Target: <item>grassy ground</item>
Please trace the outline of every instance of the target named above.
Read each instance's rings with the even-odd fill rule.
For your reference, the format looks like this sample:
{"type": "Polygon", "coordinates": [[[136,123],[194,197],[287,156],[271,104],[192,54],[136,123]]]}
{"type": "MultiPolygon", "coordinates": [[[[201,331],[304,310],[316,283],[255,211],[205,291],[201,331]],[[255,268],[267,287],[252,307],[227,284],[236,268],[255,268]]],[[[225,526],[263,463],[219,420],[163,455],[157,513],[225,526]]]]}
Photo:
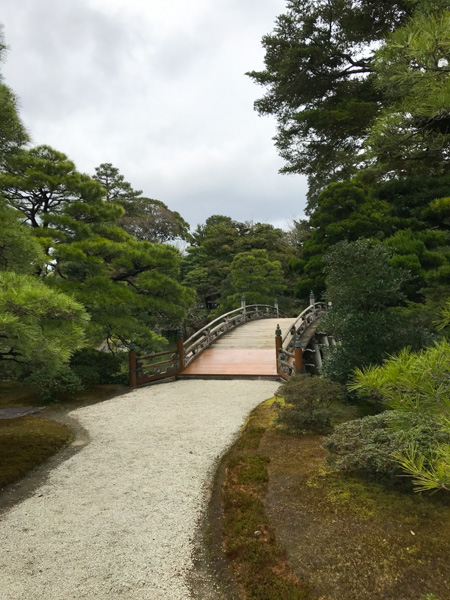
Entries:
{"type": "Polygon", "coordinates": [[[273,426],[274,411],[267,402],[257,408],[252,415],[243,434],[227,457],[228,466],[223,495],[223,510],[224,546],[231,561],[244,598],[272,599],[359,600],[395,600],[448,599],[450,586],[450,503],[447,496],[419,496],[386,489],[382,486],[344,477],[329,470],[326,464],[326,451],[321,447],[322,437],[311,435],[291,435],[273,426]],[[258,576],[258,569],[262,570],[265,576],[258,576]]]}

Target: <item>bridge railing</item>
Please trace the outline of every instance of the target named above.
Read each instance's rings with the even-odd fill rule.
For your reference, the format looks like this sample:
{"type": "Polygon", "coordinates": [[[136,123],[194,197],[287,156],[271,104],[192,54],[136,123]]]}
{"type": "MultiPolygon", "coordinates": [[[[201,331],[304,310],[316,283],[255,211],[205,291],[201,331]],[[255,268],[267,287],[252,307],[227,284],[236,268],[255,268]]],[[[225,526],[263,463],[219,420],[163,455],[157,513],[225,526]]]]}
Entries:
{"type": "Polygon", "coordinates": [[[265,318],[275,318],[280,316],[281,312],[276,303],[274,306],[262,304],[246,305],[244,300],[243,305],[239,308],[226,313],[215,319],[196,332],[183,343],[181,332],[178,336],[176,353],[172,350],[140,356],[136,354],[135,350],[131,350],[129,354],[129,385],[133,387],[161,379],[176,376],[207,348],[225,334],[237,327],[247,322],[265,318]]]}
{"type": "Polygon", "coordinates": [[[265,318],[274,318],[279,316],[280,312],[278,307],[269,305],[257,304],[240,307],[222,315],[209,323],[190,337],[184,344],[184,367],[188,366],[197,356],[226,333],[247,322],[265,318]]]}
{"type": "Polygon", "coordinates": [[[299,341],[306,341],[301,339],[310,327],[314,325],[318,320],[327,314],[328,306],[324,303],[312,301],[310,305],[298,316],[296,320],[282,338],[277,347],[277,371],[279,375],[285,379],[303,371],[303,348],[299,341]]]}

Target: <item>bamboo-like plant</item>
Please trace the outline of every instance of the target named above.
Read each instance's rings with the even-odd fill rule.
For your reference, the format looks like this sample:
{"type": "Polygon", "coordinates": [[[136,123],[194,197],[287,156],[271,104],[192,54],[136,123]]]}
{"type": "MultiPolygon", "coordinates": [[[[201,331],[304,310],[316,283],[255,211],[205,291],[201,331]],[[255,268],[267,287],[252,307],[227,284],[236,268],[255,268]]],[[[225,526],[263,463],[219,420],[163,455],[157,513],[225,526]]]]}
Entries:
{"type": "MultiPolygon", "coordinates": [[[[444,430],[450,432],[450,341],[443,340],[417,354],[405,348],[396,356],[391,357],[380,366],[372,366],[363,370],[357,369],[349,386],[350,390],[374,397],[394,409],[415,414],[421,418],[424,423],[431,418],[437,421],[444,430]]],[[[431,442],[429,452],[420,452],[414,443],[408,446],[406,451],[395,456],[407,474],[413,477],[416,491],[444,489],[450,491],[450,446],[446,444],[436,445],[431,442]]]]}

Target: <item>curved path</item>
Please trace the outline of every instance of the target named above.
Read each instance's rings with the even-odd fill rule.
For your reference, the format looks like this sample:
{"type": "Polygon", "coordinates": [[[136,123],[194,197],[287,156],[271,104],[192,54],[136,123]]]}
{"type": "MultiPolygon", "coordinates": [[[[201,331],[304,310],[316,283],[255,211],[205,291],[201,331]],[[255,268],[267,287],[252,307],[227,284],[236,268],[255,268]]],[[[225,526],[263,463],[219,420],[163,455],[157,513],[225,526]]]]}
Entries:
{"type": "Polygon", "coordinates": [[[27,498],[0,516],[0,587],[2,600],[188,600],[198,596],[189,590],[188,580],[197,526],[208,497],[208,485],[218,458],[228,447],[248,414],[257,404],[273,395],[279,384],[273,381],[212,381],[194,380],[174,382],[140,389],[107,401],[70,413],[88,432],[92,440],[86,447],[51,471],[46,481],[27,498]]]}

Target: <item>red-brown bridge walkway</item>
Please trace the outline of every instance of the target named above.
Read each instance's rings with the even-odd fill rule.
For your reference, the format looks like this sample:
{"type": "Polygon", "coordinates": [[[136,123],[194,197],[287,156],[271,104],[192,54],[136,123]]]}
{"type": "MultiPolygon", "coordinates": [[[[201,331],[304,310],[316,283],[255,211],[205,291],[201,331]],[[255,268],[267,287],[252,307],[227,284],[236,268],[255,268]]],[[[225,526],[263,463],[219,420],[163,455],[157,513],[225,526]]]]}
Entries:
{"type": "Polygon", "coordinates": [[[269,318],[243,324],[225,335],[215,342],[188,365],[180,375],[184,377],[214,376],[237,377],[277,377],[277,356],[275,344],[275,334],[276,324],[280,325],[282,331],[290,329],[296,319],[284,318],[279,319],[269,318]]]}
{"type": "MultiPolygon", "coordinates": [[[[306,348],[313,337],[320,319],[326,312],[326,306],[322,303],[315,303],[313,297],[310,305],[296,318],[280,317],[278,306],[258,305],[244,306],[219,317],[198,331],[185,341],[179,336],[176,353],[169,351],[143,356],[137,356],[135,351],[130,351],[130,386],[134,387],[169,377],[186,378],[286,378],[303,368],[302,350],[306,348]]],[[[320,366],[320,353],[317,345],[316,366],[320,366]]]]}

